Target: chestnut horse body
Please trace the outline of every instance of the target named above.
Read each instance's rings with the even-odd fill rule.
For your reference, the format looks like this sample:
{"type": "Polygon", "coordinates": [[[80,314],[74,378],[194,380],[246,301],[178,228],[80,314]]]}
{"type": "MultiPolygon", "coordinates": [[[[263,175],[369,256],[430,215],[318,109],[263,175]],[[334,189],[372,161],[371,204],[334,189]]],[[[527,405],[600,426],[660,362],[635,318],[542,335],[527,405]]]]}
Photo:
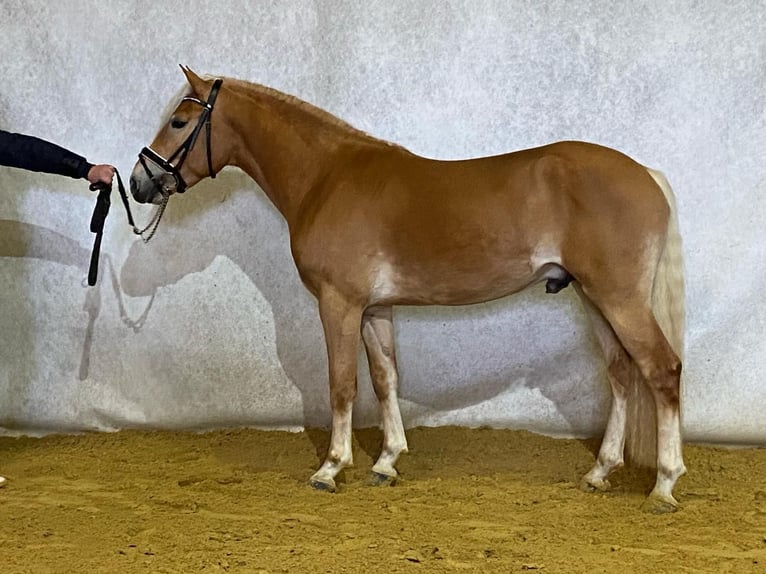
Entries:
{"type": "Polygon", "coordinates": [[[397,398],[398,381],[391,305],[461,305],[497,299],[544,280],[552,293],[572,282],[584,305],[605,356],[614,400],[597,462],[582,480],[585,490],[606,490],[608,472],[622,464],[625,445],[633,462],[657,466],[657,481],[646,506],[653,512],[670,511],[678,507],[671,490],[684,471],[680,425],[680,381],[683,340],[683,282],[680,244],[672,192],[664,177],[615,150],[582,142],[564,142],[498,156],[461,161],[438,161],[421,157],[357,130],[324,111],[267,87],[231,79],[214,84],[186,69],[189,96],[176,106],[133,172],[130,185],[136,201],[158,203],[229,164],[241,168],[257,182],[288,222],[293,257],[305,286],[317,297],[328,352],[333,434],[326,460],[311,479],[312,486],[334,490],[336,473],[352,462],[352,405],[356,394],[357,350],[361,338],[367,353],[375,392],[381,404],[383,447],[372,473],[373,483],[389,484],[398,477],[394,465],[407,444],[397,398]],[[203,110],[207,110],[208,145],[191,141],[181,165],[164,162],[201,124],[203,110]],[[205,100],[214,88],[215,108],[205,100]]]}

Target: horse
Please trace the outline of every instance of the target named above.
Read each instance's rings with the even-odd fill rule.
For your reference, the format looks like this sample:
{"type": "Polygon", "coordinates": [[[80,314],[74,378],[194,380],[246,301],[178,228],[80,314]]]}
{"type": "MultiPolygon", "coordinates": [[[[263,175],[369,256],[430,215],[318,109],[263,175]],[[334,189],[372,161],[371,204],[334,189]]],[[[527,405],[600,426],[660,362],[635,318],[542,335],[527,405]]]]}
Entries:
{"type": "Polygon", "coordinates": [[[396,461],[408,448],[398,401],[398,379],[392,305],[467,305],[501,298],[545,280],[547,292],[555,293],[571,284],[582,302],[605,359],[613,401],[598,456],[579,486],[586,491],[607,491],[609,473],[626,462],[656,468],[656,483],[642,506],[653,513],[673,512],[679,507],[672,488],[686,470],[682,455],[680,392],[684,325],[684,285],[681,246],[674,195],[665,176],[612,149],[588,142],[565,141],[491,157],[446,161],[425,158],[359,130],[324,110],[268,87],[232,78],[202,77],[182,66],[186,81],[178,97],[171,101],[153,142],[142,150],[130,176],[130,190],[136,202],[166,205],[170,197],[229,166],[238,167],[255,180],[287,222],[295,265],[306,288],[316,297],[327,351],[332,418],[330,444],[324,461],[308,482],[316,489],[335,492],[337,474],[352,463],[352,408],[357,390],[357,349],[362,340],[368,360],[374,391],[380,405],[383,436],[381,453],[372,467],[370,483],[389,486],[397,481],[396,461]]]}

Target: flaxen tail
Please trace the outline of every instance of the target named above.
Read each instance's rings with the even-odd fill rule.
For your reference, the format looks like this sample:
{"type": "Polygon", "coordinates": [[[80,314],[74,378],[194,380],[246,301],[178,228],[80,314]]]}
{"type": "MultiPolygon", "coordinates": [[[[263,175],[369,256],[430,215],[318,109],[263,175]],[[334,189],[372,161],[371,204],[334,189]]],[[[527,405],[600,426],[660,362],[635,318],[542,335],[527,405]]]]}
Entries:
{"type": "Polygon", "coordinates": [[[652,176],[661,188],[668,202],[671,211],[665,245],[655,278],[652,303],[655,316],[671,346],[682,362],[684,358],[684,332],[685,328],[684,283],[682,249],[682,243],[678,225],[675,197],[666,177],[660,171],[648,170],[652,176]]]}
{"type": "MultiPolygon", "coordinates": [[[[652,306],[654,315],[669,343],[682,362],[684,357],[684,330],[685,320],[682,246],[677,217],[675,197],[667,180],[661,172],[649,169],[649,173],[662,190],[670,208],[670,216],[665,243],[658,265],[654,281],[652,296],[652,306]]],[[[656,467],[656,409],[654,401],[635,364],[632,367],[633,372],[628,402],[628,413],[626,444],[627,455],[631,463],[638,466],[656,467]]]]}

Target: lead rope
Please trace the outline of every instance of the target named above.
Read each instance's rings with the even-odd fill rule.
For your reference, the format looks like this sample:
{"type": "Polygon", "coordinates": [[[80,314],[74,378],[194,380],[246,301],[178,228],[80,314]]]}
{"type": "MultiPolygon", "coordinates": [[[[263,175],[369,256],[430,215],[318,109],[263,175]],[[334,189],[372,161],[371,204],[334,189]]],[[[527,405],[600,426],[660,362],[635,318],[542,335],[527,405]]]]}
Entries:
{"type": "MultiPolygon", "coordinates": [[[[90,185],[91,191],[98,191],[97,201],[91,218],[90,229],[92,233],[96,234],[90,264],[88,276],[88,284],[93,287],[97,281],[98,271],[98,266],[104,223],[109,211],[111,203],[110,196],[113,185],[101,182],[90,185]]],[[[119,172],[115,169],[115,174],[117,178],[119,192],[126,211],[128,222],[135,234],[140,236],[144,243],[148,243],[155,234],[168,203],[169,195],[163,193],[163,199],[149,223],[142,229],[138,229],[133,218],[125,188],[119,172]]]]}

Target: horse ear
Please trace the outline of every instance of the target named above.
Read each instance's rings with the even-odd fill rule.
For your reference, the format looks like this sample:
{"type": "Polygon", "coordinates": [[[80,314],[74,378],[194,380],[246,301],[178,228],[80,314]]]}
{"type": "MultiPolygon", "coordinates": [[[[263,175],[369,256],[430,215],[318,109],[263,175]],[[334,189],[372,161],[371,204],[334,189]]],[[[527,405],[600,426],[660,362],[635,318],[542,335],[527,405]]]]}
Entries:
{"type": "Polygon", "coordinates": [[[188,67],[181,65],[181,68],[189,84],[192,88],[195,93],[199,96],[204,96],[207,91],[206,86],[206,82],[188,67]]]}

